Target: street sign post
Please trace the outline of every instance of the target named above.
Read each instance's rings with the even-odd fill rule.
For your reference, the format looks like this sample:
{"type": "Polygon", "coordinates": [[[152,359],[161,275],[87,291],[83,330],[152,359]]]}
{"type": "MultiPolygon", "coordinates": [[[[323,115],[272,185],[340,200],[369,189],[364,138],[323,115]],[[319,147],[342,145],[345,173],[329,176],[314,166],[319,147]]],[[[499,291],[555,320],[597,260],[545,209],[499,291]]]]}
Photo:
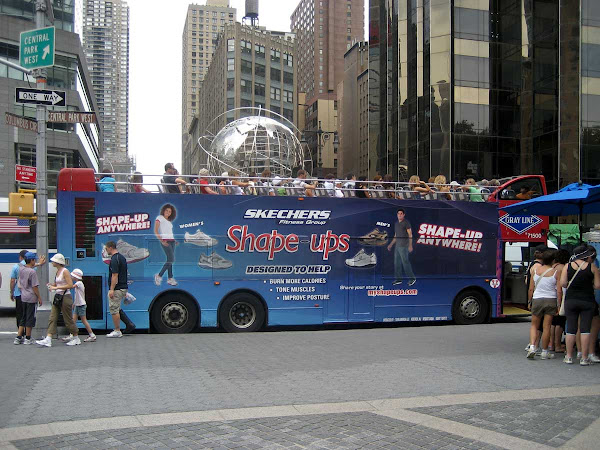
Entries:
{"type": "Polygon", "coordinates": [[[62,91],[25,88],[16,87],[15,102],[23,104],[31,104],[51,106],[66,106],[66,92],[62,91]]]}
{"type": "Polygon", "coordinates": [[[40,28],[26,31],[20,33],[20,65],[25,68],[30,69],[36,69],[54,66],[55,54],[55,27],[40,28]]]}
{"type": "Polygon", "coordinates": [[[36,167],[20,165],[15,165],[15,181],[20,182],[36,184],[36,167]]]}
{"type": "Polygon", "coordinates": [[[37,134],[38,129],[38,125],[36,120],[16,115],[11,113],[5,112],[5,124],[10,125],[27,130],[36,132],[37,134]]]}
{"type": "Polygon", "coordinates": [[[59,123],[96,123],[96,116],[94,112],[82,112],[60,111],[48,111],[48,122],[59,123]]]}

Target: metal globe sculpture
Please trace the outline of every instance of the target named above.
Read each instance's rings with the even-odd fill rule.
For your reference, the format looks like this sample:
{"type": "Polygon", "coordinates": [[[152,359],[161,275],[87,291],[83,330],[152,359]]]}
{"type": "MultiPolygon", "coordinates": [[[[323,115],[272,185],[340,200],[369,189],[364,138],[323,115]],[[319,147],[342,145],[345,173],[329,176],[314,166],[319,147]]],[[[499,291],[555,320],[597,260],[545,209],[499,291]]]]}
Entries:
{"type": "MultiPolygon", "coordinates": [[[[253,172],[259,175],[263,170],[268,169],[275,175],[285,178],[289,178],[293,176],[298,168],[311,169],[312,159],[305,160],[305,152],[295,132],[299,133],[296,127],[284,117],[274,112],[259,108],[239,108],[231,111],[240,111],[243,117],[227,124],[215,135],[204,135],[198,141],[200,147],[206,154],[207,167],[212,174],[217,175],[233,169],[238,171],[243,175],[247,175],[253,172]]],[[[213,123],[222,117],[218,116],[213,123]]]]}

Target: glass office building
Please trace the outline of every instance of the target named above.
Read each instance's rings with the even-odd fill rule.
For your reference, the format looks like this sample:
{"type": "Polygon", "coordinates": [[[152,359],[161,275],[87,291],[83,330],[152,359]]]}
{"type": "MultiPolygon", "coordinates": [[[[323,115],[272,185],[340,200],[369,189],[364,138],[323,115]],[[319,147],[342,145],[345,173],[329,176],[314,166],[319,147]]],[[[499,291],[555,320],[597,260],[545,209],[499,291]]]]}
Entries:
{"type": "Polygon", "coordinates": [[[390,173],[401,179],[407,175],[418,174],[423,180],[441,173],[452,179],[460,180],[471,176],[477,179],[505,177],[522,173],[543,173],[551,190],[580,179],[595,184],[600,183],[600,162],[597,151],[600,145],[600,0],[370,0],[369,47],[369,161],[376,161],[369,174],[390,173]]]}

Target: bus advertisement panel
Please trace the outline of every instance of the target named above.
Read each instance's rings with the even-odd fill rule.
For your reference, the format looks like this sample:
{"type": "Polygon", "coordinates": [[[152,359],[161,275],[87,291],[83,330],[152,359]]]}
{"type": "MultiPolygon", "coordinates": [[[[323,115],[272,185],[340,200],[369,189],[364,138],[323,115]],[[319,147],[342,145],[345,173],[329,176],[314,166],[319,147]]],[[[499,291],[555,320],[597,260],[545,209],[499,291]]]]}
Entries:
{"type": "Polygon", "coordinates": [[[461,323],[479,323],[498,314],[500,267],[497,204],[488,203],[371,199],[302,198],[296,197],[102,193],[88,192],[59,192],[59,250],[71,258],[71,266],[81,268],[86,276],[101,277],[102,318],[98,317],[95,326],[111,326],[106,301],[108,256],[103,248],[107,241],[116,241],[118,250],[127,258],[131,292],[138,300],[124,308],[139,328],[153,327],[162,332],[190,331],[194,326],[210,327],[221,326],[229,331],[251,331],[263,325],[300,325],[339,322],[393,322],[455,320],[461,323]]]}

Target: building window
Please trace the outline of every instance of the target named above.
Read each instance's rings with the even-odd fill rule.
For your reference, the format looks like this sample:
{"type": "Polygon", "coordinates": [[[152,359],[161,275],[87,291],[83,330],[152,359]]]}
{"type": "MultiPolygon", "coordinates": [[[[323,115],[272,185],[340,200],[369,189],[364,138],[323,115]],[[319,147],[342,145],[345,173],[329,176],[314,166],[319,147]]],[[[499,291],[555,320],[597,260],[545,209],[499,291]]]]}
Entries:
{"type": "Polygon", "coordinates": [[[242,40],[240,44],[242,54],[251,54],[252,46],[251,42],[250,42],[243,40],[242,40]]]}
{"type": "Polygon", "coordinates": [[[270,89],[271,93],[270,98],[273,100],[280,101],[281,99],[281,91],[279,88],[271,87],[270,89]]]}
{"type": "Polygon", "coordinates": [[[280,62],[281,56],[281,55],[280,51],[275,49],[271,49],[270,54],[271,58],[271,62],[280,62]]]}
{"type": "Polygon", "coordinates": [[[288,103],[293,103],[293,91],[284,90],[284,101],[288,103]]]}
{"type": "Polygon", "coordinates": [[[230,52],[234,52],[235,50],[235,40],[233,39],[228,39],[227,42],[227,51],[230,52]]]}
{"type": "Polygon", "coordinates": [[[282,70],[271,67],[270,72],[270,77],[272,81],[275,81],[280,82],[281,76],[281,71],[282,70]]]}
{"type": "Polygon", "coordinates": [[[454,36],[458,38],[483,41],[489,41],[489,11],[466,8],[454,7],[454,36]]]}
{"type": "Polygon", "coordinates": [[[254,92],[255,96],[260,96],[264,97],[265,95],[265,84],[259,83],[255,83],[254,88],[254,92]]]}
{"type": "Polygon", "coordinates": [[[245,74],[252,74],[252,63],[248,61],[243,60],[240,62],[241,68],[241,72],[245,74]]]}
{"type": "Polygon", "coordinates": [[[292,109],[284,108],[283,111],[283,116],[288,120],[291,122],[293,122],[293,111],[292,109]]]}
{"type": "Polygon", "coordinates": [[[255,44],[255,56],[259,58],[265,58],[265,48],[263,45],[255,44]]]}
{"type": "Polygon", "coordinates": [[[266,74],[266,68],[264,64],[257,64],[259,63],[255,64],[255,75],[259,77],[263,77],[264,78],[266,74]]]}
{"type": "Polygon", "coordinates": [[[289,54],[285,53],[284,54],[284,64],[290,67],[294,66],[293,65],[293,56],[289,54]]]}
{"type": "Polygon", "coordinates": [[[235,69],[235,59],[233,58],[228,58],[227,61],[227,71],[234,71],[235,69]]]}
{"type": "Polygon", "coordinates": [[[234,92],[235,90],[235,79],[233,78],[227,78],[227,91],[230,92],[234,92]]]}
{"type": "Polygon", "coordinates": [[[252,94],[252,85],[251,81],[250,81],[243,79],[241,80],[240,81],[240,89],[242,93],[251,94],[252,94]]]}
{"type": "Polygon", "coordinates": [[[288,72],[284,72],[283,76],[283,80],[284,84],[289,84],[293,85],[294,81],[293,73],[288,72]]]}

